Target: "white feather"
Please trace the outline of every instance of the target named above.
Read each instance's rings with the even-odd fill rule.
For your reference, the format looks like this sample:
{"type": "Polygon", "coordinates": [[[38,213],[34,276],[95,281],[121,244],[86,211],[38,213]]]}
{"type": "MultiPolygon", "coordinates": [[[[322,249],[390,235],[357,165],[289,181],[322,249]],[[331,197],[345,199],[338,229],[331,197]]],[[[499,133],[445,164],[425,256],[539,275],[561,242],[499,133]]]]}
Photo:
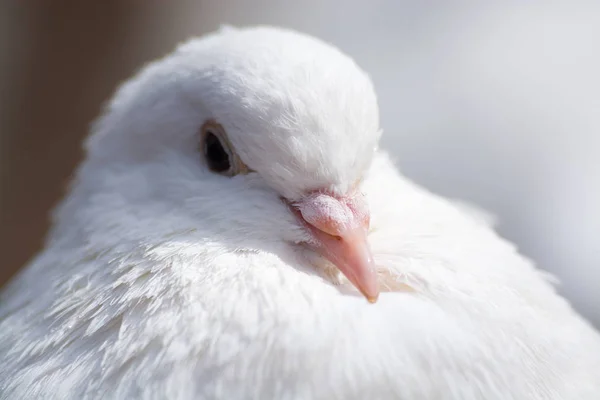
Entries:
{"type": "Polygon", "coordinates": [[[374,150],[380,137],[376,99],[369,79],[351,60],[332,47],[300,34],[273,28],[227,30],[184,44],[172,55],[149,66],[120,89],[86,144],[88,153],[67,196],[54,215],[54,225],[45,248],[0,295],[0,399],[168,398],[173,399],[563,399],[600,399],[600,337],[557,293],[541,272],[484,224],[464,214],[450,202],[426,191],[401,176],[383,152],[374,150]],[[308,190],[325,186],[341,193],[359,181],[371,207],[371,231],[369,239],[386,291],[375,305],[367,303],[345,280],[312,265],[301,243],[307,235],[279,197],[297,198],[308,190]],[[227,178],[209,172],[197,150],[199,125],[210,117],[222,124],[240,157],[255,173],[227,178]]]}

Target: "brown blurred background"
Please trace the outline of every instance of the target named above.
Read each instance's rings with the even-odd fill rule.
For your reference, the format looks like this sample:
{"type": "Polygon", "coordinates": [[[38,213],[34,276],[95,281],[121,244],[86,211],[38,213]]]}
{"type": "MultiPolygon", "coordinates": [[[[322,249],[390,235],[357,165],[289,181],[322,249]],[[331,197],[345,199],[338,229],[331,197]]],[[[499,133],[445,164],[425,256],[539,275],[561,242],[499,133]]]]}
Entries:
{"type": "Polygon", "coordinates": [[[214,30],[221,24],[244,25],[266,23],[298,29],[334,43],[353,57],[372,76],[379,98],[385,147],[391,151],[407,176],[441,195],[473,201],[499,216],[499,233],[517,244],[521,251],[564,282],[560,289],[584,315],[600,326],[600,155],[600,3],[573,0],[548,4],[529,2],[484,2],[467,4],[445,0],[418,2],[407,0],[306,0],[299,2],[280,0],[206,0],[34,1],[0,0],[0,285],[40,249],[48,224],[48,212],[62,195],[73,169],[81,158],[81,141],[117,85],[148,61],[168,53],[179,41],[214,30]]]}
{"type": "Polygon", "coordinates": [[[170,6],[170,2],[148,2],[138,1],[68,2],[27,1],[2,3],[2,80],[0,140],[0,237],[1,253],[0,286],[39,249],[48,226],[48,211],[63,194],[72,171],[82,157],[81,142],[87,133],[89,125],[101,110],[101,106],[110,96],[118,83],[129,76],[142,64],[170,50],[182,34],[172,35],[169,26],[178,8],[170,6]]]}

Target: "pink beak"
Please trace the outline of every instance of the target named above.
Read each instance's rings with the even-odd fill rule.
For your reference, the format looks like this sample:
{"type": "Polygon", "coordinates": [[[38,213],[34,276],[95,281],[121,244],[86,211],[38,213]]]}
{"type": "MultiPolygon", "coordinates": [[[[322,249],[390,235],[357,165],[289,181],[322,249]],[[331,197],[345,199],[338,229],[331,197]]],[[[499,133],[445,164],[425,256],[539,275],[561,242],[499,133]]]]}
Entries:
{"type": "Polygon", "coordinates": [[[299,216],[306,224],[315,238],[317,250],[337,267],[364,296],[372,303],[376,302],[379,294],[379,287],[377,273],[367,240],[370,218],[367,206],[363,196],[359,194],[354,196],[338,197],[323,193],[313,193],[294,205],[298,212],[299,216]]]}

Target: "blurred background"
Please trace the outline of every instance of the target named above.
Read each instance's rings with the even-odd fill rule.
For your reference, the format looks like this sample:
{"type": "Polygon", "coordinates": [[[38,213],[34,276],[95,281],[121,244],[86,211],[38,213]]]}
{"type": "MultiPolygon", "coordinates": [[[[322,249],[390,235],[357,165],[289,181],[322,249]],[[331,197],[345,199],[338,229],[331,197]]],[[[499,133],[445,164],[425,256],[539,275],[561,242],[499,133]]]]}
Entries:
{"type": "Polygon", "coordinates": [[[499,216],[499,233],[517,244],[522,252],[562,280],[560,291],[588,318],[600,327],[600,97],[600,2],[565,1],[561,3],[512,1],[481,2],[376,0],[234,1],[119,1],[1,1],[0,15],[0,285],[39,250],[47,227],[47,212],[63,194],[69,177],[82,155],[80,142],[114,88],[143,64],[170,51],[179,41],[217,29],[219,25],[275,24],[304,31],[337,45],[371,74],[379,96],[385,145],[394,155],[407,176],[440,194],[473,202],[499,216]]]}

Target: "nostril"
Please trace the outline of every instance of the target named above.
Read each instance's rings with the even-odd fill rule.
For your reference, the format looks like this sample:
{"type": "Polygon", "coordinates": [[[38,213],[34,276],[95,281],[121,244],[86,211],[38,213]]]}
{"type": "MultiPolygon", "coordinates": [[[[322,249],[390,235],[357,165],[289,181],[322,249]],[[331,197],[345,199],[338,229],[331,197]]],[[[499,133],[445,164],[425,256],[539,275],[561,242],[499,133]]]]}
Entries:
{"type": "Polygon", "coordinates": [[[315,227],[331,235],[338,235],[348,228],[349,223],[353,220],[353,213],[343,202],[329,195],[321,193],[316,193],[306,198],[297,205],[304,220],[315,227]]]}
{"type": "Polygon", "coordinates": [[[362,196],[351,195],[338,197],[324,192],[314,192],[297,202],[291,202],[282,198],[295,216],[311,230],[320,232],[326,234],[335,241],[342,241],[346,232],[361,228],[367,233],[369,226],[369,213],[362,196]]]}

